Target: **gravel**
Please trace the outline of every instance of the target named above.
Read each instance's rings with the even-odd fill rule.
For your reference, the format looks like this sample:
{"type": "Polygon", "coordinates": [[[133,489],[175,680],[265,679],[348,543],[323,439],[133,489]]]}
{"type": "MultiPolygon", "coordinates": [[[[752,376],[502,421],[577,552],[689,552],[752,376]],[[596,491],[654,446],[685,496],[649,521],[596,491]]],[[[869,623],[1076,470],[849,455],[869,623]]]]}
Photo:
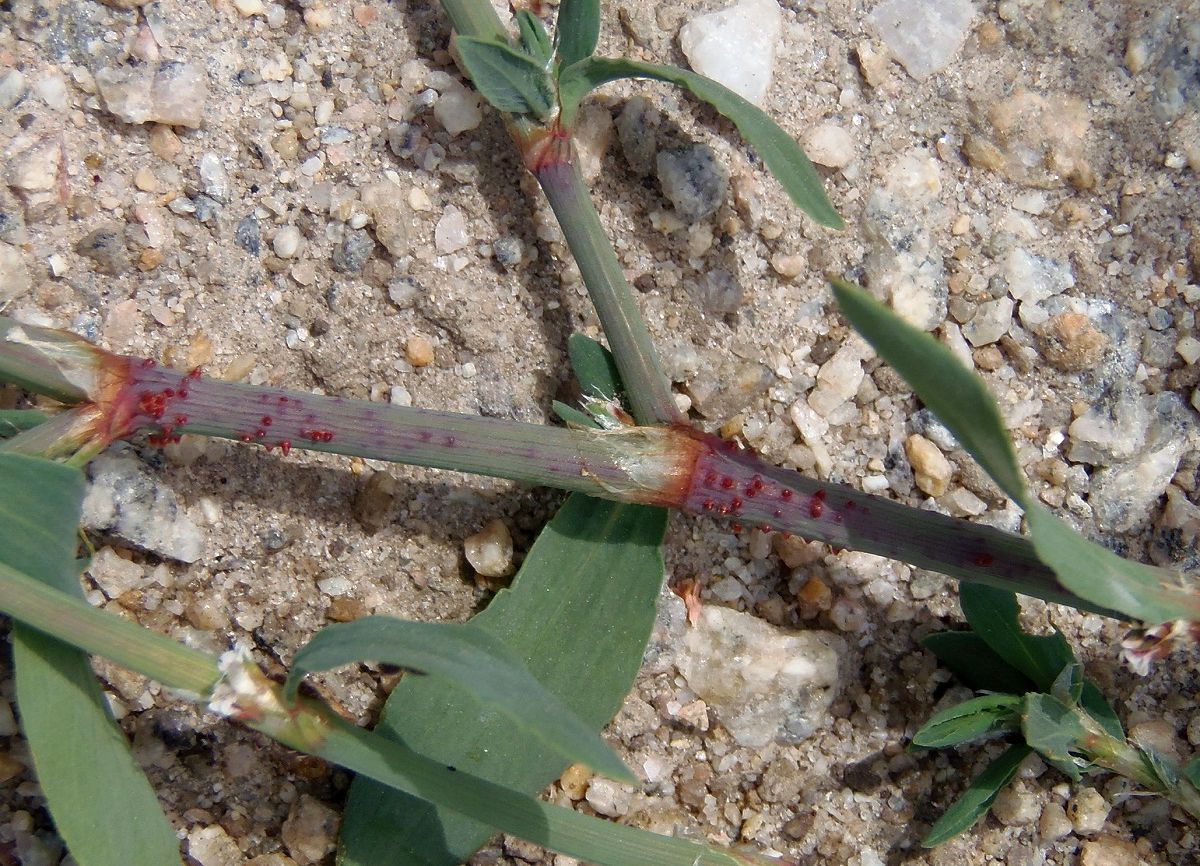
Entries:
{"type": "MultiPolygon", "coordinates": [[[[668,87],[614,81],[587,108],[587,171],[598,208],[685,410],[706,429],[740,437],[774,462],[1014,531],[1021,519],[890,370],[852,337],[828,297],[825,274],[851,275],[974,366],[997,397],[1035,496],[1124,555],[1195,570],[1200,562],[1200,434],[1196,429],[1200,134],[1196,15],[1179,2],[1134,15],[1116,0],[1088,4],[891,0],[870,4],[618,1],[604,6],[600,53],[660,62],[714,63],[812,151],[828,192],[852,229],[826,233],[797,212],[729,123],[668,87]],[[710,46],[712,12],[735,20],[710,46]],[[911,460],[905,446],[916,435],[932,444],[911,460]]],[[[498,123],[463,85],[437,4],[100,2],[0,5],[0,303],[8,316],[86,331],[108,346],[258,383],[539,422],[567,390],[565,334],[600,332],[567,249],[498,123]]],[[[960,622],[951,582],[920,569],[705,520],[674,517],[665,550],[667,577],[693,580],[705,626],[656,644],[607,736],[644,783],[630,790],[582,777],[554,794],[629,822],[776,850],[794,861],[851,864],[1183,863],[1196,856],[1195,828],[1155,798],[1131,798],[1104,775],[1074,786],[1043,766],[961,840],[928,853],[916,841],[994,753],[988,746],[908,756],[905,741],[952,685],[918,640],[960,622]],[[808,692],[750,684],[795,639],[826,685],[808,692]],[[743,726],[742,709],[782,706],[783,721],[743,726]],[[729,642],[762,634],[738,669],[729,642]],[[708,666],[728,679],[702,686],[708,666]]],[[[106,504],[89,596],[148,626],[218,652],[237,640],[268,648],[284,662],[323,625],[371,613],[463,622],[495,589],[464,558],[465,541],[500,514],[510,540],[490,571],[514,568],[560,499],[556,493],[475,477],[214,442],[108,453],[93,466],[95,505],[106,504]]],[[[257,866],[327,861],[347,777],[201,714],[105,665],[103,683],[194,860],[220,855],[257,866]]],[[[1027,601],[1027,626],[1064,632],[1130,727],[1156,719],[1200,742],[1191,671],[1197,651],[1183,649],[1142,679],[1121,666],[1117,623],[1027,601]]],[[[25,864],[62,861],[21,739],[11,736],[0,752],[0,842],[25,864]]],[[[343,670],[316,681],[355,720],[373,721],[386,683],[372,670],[343,670]]],[[[498,842],[480,864],[566,863],[528,847],[498,842]]]]}

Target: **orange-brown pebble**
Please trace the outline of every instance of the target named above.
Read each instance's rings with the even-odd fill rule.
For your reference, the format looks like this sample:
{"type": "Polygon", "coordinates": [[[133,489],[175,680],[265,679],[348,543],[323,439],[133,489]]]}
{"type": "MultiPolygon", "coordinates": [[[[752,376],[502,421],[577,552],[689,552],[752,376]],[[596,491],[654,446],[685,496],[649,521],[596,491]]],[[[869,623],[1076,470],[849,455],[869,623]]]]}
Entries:
{"type": "Polygon", "coordinates": [[[415,367],[424,367],[430,365],[434,360],[434,347],[428,338],[420,334],[414,334],[407,339],[405,351],[407,360],[415,367]]]}

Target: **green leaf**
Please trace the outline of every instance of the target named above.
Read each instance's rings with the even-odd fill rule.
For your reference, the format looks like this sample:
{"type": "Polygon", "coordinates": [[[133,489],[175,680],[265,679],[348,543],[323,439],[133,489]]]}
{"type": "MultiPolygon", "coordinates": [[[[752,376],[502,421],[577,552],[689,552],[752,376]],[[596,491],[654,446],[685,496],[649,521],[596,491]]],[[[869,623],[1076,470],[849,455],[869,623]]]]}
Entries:
{"type": "Polygon", "coordinates": [[[556,24],[555,35],[560,63],[565,67],[590,57],[595,50],[598,41],[600,29],[600,10],[598,0],[561,0],[556,24]]]}
{"type": "Polygon", "coordinates": [[[49,419],[46,413],[36,410],[21,410],[0,410],[0,438],[7,438],[25,430],[31,429],[49,419]]]}
{"type": "Polygon", "coordinates": [[[487,40],[458,35],[454,41],[463,64],[477,89],[492,106],[501,111],[514,114],[529,115],[544,122],[552,116],[556,105],[554,84],[549,74],[538,61],[523,52],[495,40],[487,40]]]}
{"type": "Polygon", "coordinates": [[[1200,755],[1191,759],[1180,768],[1180,774],[1194,787],[1200,790],[1200,755]]]}
{"type": "Polygon", "coordinates": [[[596,341],[582,334],[576,333],[568,338],[568,350],[571,363],[584,393],[610,399],[622,393],[620,378],[614,358],[609,350],[596,341]]]}
{"type": "Polygon", "coordinates": [[[1080,700],[1080,705],[1101,727],[1109,735],[1118,740],[1124,740],[1126,735],[1122,725],[1115,711],[1092,680],[1085,679],[1080,700]]]}
{"type": "MultiPolygon", "coordinates": [[[[130,862],[150,866],[179,866],[179,845],[145,776],[133,760],[123,735],[108,715],[107,704],[85,654],[18,623],[12,629],[17,702],[35,770],[57,830],[79,866],[127,866],[130,862]]],[[[82,597],[75,557],[76,535],[84,482],[79,471],[41,459],[0,453],[0,562],[76,597],[82,597]]]]}
{"type": "Polygon", "coordinates": [[[941,664],[950,670],[959,680],[972,689],[1018,694],[1022,694],[1034,688],[1032,681],[998,655],[979,635],[972,632],[941,632],[930,634],[921,640],[922,646],[934,653],[941,664]]]}
{"type": "Polygon", "coordinates": [[[537,62],[544,69],[548,68],[553,59],[553,48],[549,37],[540,20],[528,10],[521,9],[516,12],[522,50],[537,62]]]}
{"type": "Polygon", "coordinates": [[[1081,667],[1076,661],[1064,667],[1051,686],[1050,693],[1055,699],[1068,706],[1073,707],[1077,706],[1081,700],[1084,683],[1081,667]]]}
{"type": "Polygon", "coordinates": [[[601,429],[600,425],[589,414],[556,400],[552,404],[552,408],[559,418],[568,424],[585,429],[601,429]]]}
{"type": "Polygon", "coordinates": [[[457,687],[483,706],[484,712],[496,711],[510,719],[524,736],[536,738],[566,759],[585,763],[595,771],[630,783],[636,780],[600,737],[530,674],[504,642],[492,634],[469,624],[413,622],[386,616],[368,616],[355,621],[325,627],[296,653],[283,692],[286,700],[292,701],[305,674],[334,668],[358,661],[374,661],[397,665],[442,681],[438,687],[457,687]]]}
{"type": "Polygon", "coordinates": [[[977,739],[1000,732],[1016,730],[1019,725],[1019,709],[1023,698],[1010,694],[994,694],[977,697],[941,711],[928,720],[913,737],[913,745],[923,748],[942,748],[977,739]]]}
{"type": "MultiPolygon", "coordinates": [[[[359,729],[328,711],[317,725],[323,730],[323,738],[298,737],[293,745],[361,774],[357,787],[365,777],[378,781],[377,790],[406,792],[418,804],[417,796],[446,805],[448,814],[473,817],[505,832],[598,866],[741,866],[762,861],[687,839],[668,837],[591,816],[564,807],[548,804],[462,771],[460,767],[441,763],[377,734],[359,729]]],[[[414,849],[382,850],[372,866],[385,866],[414,862],[460,862],[447,860],[433,861],[443,841],[436,827],[430,827],[428,836],[413,839],[414,849]]],[[[339,863],[349,862],[344,852],[339,863]]],[[[343,841],[348,836],[343,822],[343,841]]]]}
{"type": "Polygon", "coordinates": [[[1019,743],[1011,746],[972,781],[966,792],[953,804],[933,826],[921,843],[924,848],[932,848],[969,829],[989,808],[1002,788],[1012,780],[1023,761],[1032,751],[1026,744],[1019,743]]]}
{"type": "MultiPolygon", "coordinates": [[[[521,657],[529,671],[595,730],[602,728],[620,706],[638,671],[653,622],[663,566],[659,548],[665,529],[665,510],[615,504],[572,495],[538,538],[511,587],[503,591],[470,623],[502,639],[521,657]]],[[[495,714],[480,715],[473,703],[439,688],[428,678],[404,678],[390,697],[378,730],[441,762],[532,795],[562,774],[565,762],[531,737],[514,737],[511,722],[495,714]]],[[[405,795],[392,793],[369,781],[360,778],[352,784],[340,841],[342,866],[374,866],[383,862],[406,866],[456,866],[488,840],[493,829],[405,795]]]]}
{"type": "Polygon", "coordinates": [[[732,121],[780,183],[796,205],[822,226],[841,229],[845,225],[825,195],[822,182],[814,167],[795,140],[759,108],[727,88],[707,78],[676,67],[638,62],[633,60],[590,57],[562,69],[559,78],[559,92],[563,125],[569,129],[580,101],[589,91],[605,83],[626,78],[648,79],[674,84],[682,87],[732,121]]]}
{"type": "Polygon", "coordinates": [[[884,359],[902,375],[915,392],[1008,496],[1024,508],[1030,539],[1039,558],[1056,573],[1063,586],[1087,601],[1151,624],[1178,619],[1200,619],[1200,594],[1192,581],[1162,569],[1127,561],[1082,537],[1030,497],[996,404],[979,378],[960,363],[946,347],[902,319],[859,287],[842,280],[830,281],[843,313],[884,359]]]}
{"type": "Polygon", "coordinates": [[[1081,772],[1072,754],[1080,751],[1080,742],[1087,734],[1074,709],[1048,694],[1032,693],[1025,696],[1025,705],[1022,717],[1022,730],[1027,744],[1048,761],[1075,780],[1081,779],[1081,772]]]}
{"type": "Polygon", "coordinates": [[[954,435],[958,441],[1010,498],[1024,506],[1029,498],[1011,441],[1005,431],[996,403],[980,379],[970,371],[944,346],[922,331],[906,322],[859,287],[839,280],[832,280],[833,291],[843,313],[851,323],[871,344],[885,361],[901,375],[925,404],[954,435]]]}
{"type": "Polygon", "coordinates": [[[1032,542],[1039,558],[1054,570],[1064,585],[1084,598],[1149,624],[1155,624],[1179,619],[1200,620],[1200,594],[1193,579],[1167,570],[1122,559],[1109,550],[1082,537],[1059,518],[1037,503],[1033,503],[1026,509],[1025,517],[1032,542]]]}
{"type": "Polygon", "coordinates": [[[979,636],[1003,659],[1029,678],[1038,690],[1049,691],[1061,671],[1076,660],[1064,637],[1059,633],[1049,636],[1030,636],[1021,630],[1018,620],[1019,606],[1013,593],[981,585],[964,583],[960,585],[960,603],[968,622],[979,636]]]}

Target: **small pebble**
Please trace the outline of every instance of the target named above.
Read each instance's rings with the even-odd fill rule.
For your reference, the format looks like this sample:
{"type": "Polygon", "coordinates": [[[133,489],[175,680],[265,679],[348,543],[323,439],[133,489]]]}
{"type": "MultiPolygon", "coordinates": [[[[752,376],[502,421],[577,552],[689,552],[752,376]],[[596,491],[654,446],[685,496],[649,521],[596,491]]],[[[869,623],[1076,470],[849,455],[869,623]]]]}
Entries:
{"type": "Polygon", "coordinates": [[[1101,793],[1092,787],[1085,787],[1077,791],[1068,802],[1066,810],[1075,832],[1080,835],[1094,835],[1102,830],[1106,822],[1111,807],[1101,793]]]}
{"type": "Polygon", "coordinates": [[[586,801],[597,813],[609,817],[616,818],[627,814],[632,803],[632,792],[624,785],[602,777],[595,777],[589,782],[585,796],[586,801]]]}
{"type": "Polygon", "coordinates": [[[341,243],[335,246],[332,257],[332,263],[335,270],[344,273],[357,273],[361,271],[374,252],[376,244],[375,240],[366,230],[358,229],[347,231],[341,243]]]}
{"type": "Polygon", "coordinates": [[[406,358],[413,367],[425,367],[434,362],[434,348],[428,337],[420,334],[413,334],[406,340],[405,353],[406,358]]]}
{"type": "Polygon", "coordinates": [[[107,223],[84,236],[74,247],[75,252],[91,260],[101,273],[115,276],[131,270],[133,264],[125,243],[123,226],[118,223],[107,223]]]}
{"type": "Polygon", "coordinates": [[[23,295],[29,291],[32,285],[30,275],[20,250],[16,247],[9,244],[0,242],[0,305],[5,304],[23,295]]]}
{"type": "Polygon", "coordinates": [[[660,151],[657,156],[657,172],[664,194],[671,201],[679,215],[690,222],[698,221],[712,215],[724,202],[729,190],[729,174],[712,149],[706,145],[698,144],[686,148],[669,151],[660,151]]]}
{"type": "Polygon", "coordinates": [[[282,827],[281,838],[289,854],[299,866],[313,866],[321,861],[336,848],[336,836],[340,821],[338,813],[328,806],[307,794],[302,794],[299,799],[292,807],[282,827]]]}
{"type": "Polygon", "coordinates": [[[479,126],[483,119],[481,98],[476,92],[456,83],[442,93],[434,107],[434,116],[452,137],[466,131],[472,130],[479,126]]]}
{"type": "Polygon", "coordinates": [[[259,224],[255,216],[251,214],[241,220],[235,229],[234,236],[235,243],[252,255],[259,256],[261,248],[261,238],[259,224]]]}
{"type": "Polygon", "coordinates": [[[478,532],[464,539],[464,552],[468,561],[478,574],[484,577],[505,577],[513,572],[513,541],[505,522],[497,518],[490,521],[478,532]]]}
{"type": "Polygon", "coordinates": [[[241,863],[243,858],[237,843],[220,825],[214,825],[194,828],[187,834],[187,855],[201,866],[234,866],[241,863]]]}
{"type": "Polygon", "coordinates": [[[0,110],[7,110],[13,107],[23,98],[27,89],[25,77],[20,70],[10,67],[0,78],[0,110]]]}
{"type": "Polygon", "coordinates": [[[302,242],[302,237],[298,228],[292,224],[281,228],[277,231],[272,241],[272,248],[277,256],[284,259],[296,257],[302,242]]]}
{"type": "Polygon", "coordinates": [[[848,165],[856,158],[853,138],[845,129],[835,124],[826,123],[816,126],[804,138],[804,151],[812,162],[832,168],[839,169],[848,165]]]}
{"type": "Polygon", "coordinates": [[[1031,824],[1038,820],[1042,810],[1039,806],[1037,795],[1020,784],[1013,783],[1001,789],[991,807],[992,814],[1005,826],[1023,826],[1031,824]]]}
{"type": "Polygon", "coordinates": [[[915,484],[925,493],[934,497],[939,497],[946,493],[953,473],[953,466],[933,442],[918,434],[913,434],[905,441],[905,451],[913,471],[915,484]]]}
{"type": "Polygon", "coordinates": [[[396,479],[385,471],[376,471],[369,476],[356,495],[352,504],[352,512],[355,518],[368,534],[372,534],[387,526],[391,521],[392,506],[398,485],[396,479]]]}
{"type": "Polygon", "coordinates": [[[502,267],[509,269],[519,267],[524,260],[524,245],[520,238],[513,236],[506,236],[495,239],[492,244],[493,256],[502,267]]]}
{"type": "Polygon", "coordinates": [[[1049,802],[1043,808],[1039,820],[1038,831],[1043,840],[1051,842],[1064,838],[1072,832],[1073,828],[1063,806],[1056,802],[1049,802]]]}
{"type": "Polygon", "coordinates": [[[773,77],[776,53],[783,34],[783,13],[777,0],[742,0],[737,4],[721,10],[695,16],[684,25],[679,34],[680,46],[693,70],[722,84],[756,105],[763,105],[773,77]]]}
{"type": "Polygon", "coordinates": [[[455,205],[448,205],[445,209],[435,228],[435,235],[434,239],[437,250],[442,253],[450,253],[455,252],[467,246],[470,241],[462,212],[455,205]]]}
{"type": "Polygon", "coordinates": [[[1081,847],[1078,862],[1079,866],[1140,866],[1147,861],[1140,857],[1136,844],[1108,835],[1085,841],[1081,847]]]}

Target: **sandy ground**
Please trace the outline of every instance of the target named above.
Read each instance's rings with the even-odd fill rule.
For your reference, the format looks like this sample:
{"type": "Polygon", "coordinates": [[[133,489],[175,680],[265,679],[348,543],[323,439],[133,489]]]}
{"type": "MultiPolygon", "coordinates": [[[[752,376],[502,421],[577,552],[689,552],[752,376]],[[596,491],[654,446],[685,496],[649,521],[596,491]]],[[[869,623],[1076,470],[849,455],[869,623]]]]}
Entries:
{"type": "MultiPolygon", "coordinates": [[[[635,89],[614,85],[600,97],[589,142],[608,142],[596,164],[595,197],[666,361],[702,425],[736,431],[771,458],[841,481],[887,478],[885,494],[919,506],[902,443],[928,426],[901,382],[865,353],[865,378],[822,431],[825,457],[797,431],[789,411],[848,337],[820,276],[831,269],[880,285],[921,256],[936,334],[969,357],[999,397],[1038,495],[1126,554],[1144,557],[1162,533],[1161,500],[1169,482],[1183,503],[1196,496],[1195,371],[1187,361],[1200,266],[1195,2],[1027,2],[982,3],[965,43],[941,72],[919,82],[886,56],[860,2],[784,2],[784,35],[766,108],[797,138],[823,123],[848,132],[850,161],[821,173],[849,228],[834,236],[798,215],[726,122],[673,91],[649,87],[661,148],[707,142],[733,176],[732,192],[715,216],[690,225],[676,219],[656,180],[637,175],[608,124],[635,89]],[[1143,425],[1116,431],[1131,444],[1104,465],[1139,473],[1165,447],[1174,463],[1146,502],[1091,491],[1100,464],[1067,455],[1071,419],[1098,407],[1174,393],[1166,439],[1147,441],[1143,425]],[[1014,247],[1071,274],[1054,295],[1071,299],[1086,321],[1058,345],[1008,307],[1001,338],[971,346],[962,337],[980,305],[1004,297],[1014,247]],[[713,311],[703,280],[714,269],[730,273],[742,293],[728,311],[713,311]],[[752,386],[728,399],[734,377],[752,386]]],[[[89,0],[0,3],[0,74],[17,68],[25,84],[0,116],[6,180],[0,215],[24,214],[22,233],[0,222],[29,282],[5,313],[82,331],[114,350],[173,360],[280,386],[548,423],[551,400],[569,391],[564,341],[573,330],[599,334],[577,274],[494,115],[452,137],[428,106],[455,89],[446,22],[432,3],[292,3],[255,13],[257,3],[158,1],[135,13],[89,0]],[[98,93],[104,71],[190,62],[206,85],[199,129],[124,121],[98,93]],[[403,191],[395,207],[371,214],[362,190],[389,178],[403,191]],[[113,224],[120,252],[82,254],[81,240],[113,224]],[[434,240],[449,207],[464,218],[462,245],[434,240]],[[433,363],[414,367],[405,345],[428,337],[433,363]],[[347,265],[362,230],[380,241],[347,265]],[[398,123],[420,136],[406,156],[398,123]],[[300,237],[273,244],[283,226],[296,226],[300,237]]],[[[701,726],[670,715],[688,685],[673,673],[644,674],[610,734],[637,767],[653,756],[669,769],[626,807],[624,819],[773,849],[806,863],[1195,863],[1200,844],[1184,816],[1106,776],[1076,787],[1036,762],[1024,769],[1002,812],[932,854],[916,845],[931,822],[994,751],[981,748],[909,757],[903,743],[953,686],[916,639],[958,619],[951,581],[883,562],[843,561],[824,549],[794,574],[772,551],[713,522],[673,516],[666,543],[667,577],[700,579],[708,602],[735,605],[786,629],[835,628],[847,639],[841,692],[816,734],[799,744],[744,749],[707,714],[701,726]],[[832,590],[815,608],[797,594],[814,577],[832,590]]],[[[323,623],[375,612],[429,620],[464,620],[489,597],[462,556],[463,539],[497,516],[509,525],[519,557],[561,499],[554,491],[392,466],[393,496],[373,506],[359,495],[377,465],[213,443],[139,454],[204,532],[205,555],[191,566],[133,552],[146,588],[107,602],[150,626],[215,649],[243,639],[282,664],[323,623]]],[[[201,865],[310,863],[325,850],[348,777],[197,712],[132,676],[101,666],[119,714],[189,852],[201,865]]],[[[1117,658],[1118,625],[1037,603],[1026,606],[1031,628],[1060,627],[1129,724],[1146,722],[1185,754],[1200,738],[1196,652],[1179,652],[1147,679],[1134,677],[1117,658]]],[[[59,856],[21,738],[10,730],[0,820],[0,862],[57,863],[59,856]]],[[[682,21],[719,3],[612,3],[605,7],[601,52],[683,64],[676,35],[682,21]]],[[[387,682],[367,669],[322,680],[350,714],[377,712],[387,682]]],[[[991,521],[1008,526],[1013,515],[952,447],[950,491],[969,490],[991,521]]],[[[516,843],[495,843],[477,862],[567,863],[516,843]]],[[[1195,547],[1177,533],[1165,559],[1195,565],[1195,547]]],[[[974,503],[960,492],[939,507],[974,503]]]]}

